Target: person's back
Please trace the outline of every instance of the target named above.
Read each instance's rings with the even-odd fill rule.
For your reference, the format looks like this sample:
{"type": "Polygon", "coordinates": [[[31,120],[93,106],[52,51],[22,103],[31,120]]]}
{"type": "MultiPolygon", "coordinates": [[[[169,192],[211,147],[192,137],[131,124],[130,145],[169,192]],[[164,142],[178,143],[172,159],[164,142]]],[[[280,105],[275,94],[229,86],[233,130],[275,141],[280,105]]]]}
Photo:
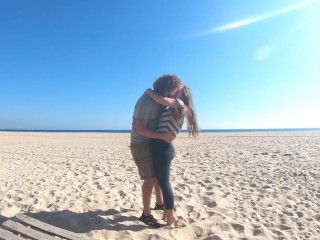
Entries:
{"type": "Polygon", "coordinates": [[[136,103],[135,108],[133,115],[132,125],[131,136],[131,145],[143,143],[150,141],[150,138],[144,136],[137,133],[137,124],[136,124],[138,119],[143,121],[146,122],[146,126],[148,129],[155,130],[156,126],[157,126],[159,117],[161,112],[164,107],[158,103],[157,103],[151,99],[151,97],[147,94],[143,94],[136,103]]]}
{"type": "Polygon", "coordinates": [[[183,101],[177,98],[178,106],[178,108],[176,109],[168,107],[162,111],[159,117],[159,120],[155,129],[156,132],[163,133],[171,133],[174,138],[175,138],[182,128],[184,117],[180,112],[183,110],[184,106],[185,106],[183,101]]]}

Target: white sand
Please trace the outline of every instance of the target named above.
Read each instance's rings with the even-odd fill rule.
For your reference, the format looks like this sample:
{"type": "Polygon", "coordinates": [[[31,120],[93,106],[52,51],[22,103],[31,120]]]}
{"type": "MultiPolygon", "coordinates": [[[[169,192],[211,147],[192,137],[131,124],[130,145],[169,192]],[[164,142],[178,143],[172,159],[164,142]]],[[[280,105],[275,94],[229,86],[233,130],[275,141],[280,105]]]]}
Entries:
{"type": "MultiPolygon", "coordinates": [[[[202,134],[199,140],[195,140],[182,133],[175,141],[177,156],[174,160],[172,168],[172,183],[175,193],[175,203],[182,227],[175,229],[150,229],[137,220],[142,211],[141,183],[129,149],[129,134],[85,133],[25,133],[1,132],[0,137],[0,223],[20,212],[26,213],[31,216],[57,226],[98,239],[241,239],[320,239],[320,132],[238,133],[212,133],[202,134]]],[[[161,211],[154,214],[162,224],[161,211]]]]}

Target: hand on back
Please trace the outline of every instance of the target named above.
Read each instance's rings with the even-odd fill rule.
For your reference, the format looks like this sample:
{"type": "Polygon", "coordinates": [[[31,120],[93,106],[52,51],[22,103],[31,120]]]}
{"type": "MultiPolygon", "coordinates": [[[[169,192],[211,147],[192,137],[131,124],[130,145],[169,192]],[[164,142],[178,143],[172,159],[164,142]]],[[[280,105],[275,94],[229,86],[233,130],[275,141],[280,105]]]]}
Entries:
{"type": "Polygon", "coordinates": [[[173,137],[171,133],[164,133],[162,134],[161,135],[161,139],[169,143],[171,143],[174,139],[174,135],[173,137]]]}

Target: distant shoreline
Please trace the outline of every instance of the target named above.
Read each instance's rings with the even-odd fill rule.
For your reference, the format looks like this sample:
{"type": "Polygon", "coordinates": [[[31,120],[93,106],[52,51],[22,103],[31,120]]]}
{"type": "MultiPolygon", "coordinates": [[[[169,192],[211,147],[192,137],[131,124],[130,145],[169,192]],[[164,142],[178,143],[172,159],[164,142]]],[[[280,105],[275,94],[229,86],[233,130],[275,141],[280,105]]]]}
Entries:
{"type": "MultiPolygon", "coordinates": [[[[272,128],[270,129],[204,129],[200,131],[203,133],[226,132],[285,132],[310,131],[320,131],[320,128],[272,128]]],[[[32,129],[0,129],[0,132],[51,132],[56,133],[54,132],[60,133],[58,132],[65,133],[129,133],[132,131],[130,130],[60,130],[32,129]]],[[[180,132],[187,132],[187,130],[183,130],[180,132]]]]}

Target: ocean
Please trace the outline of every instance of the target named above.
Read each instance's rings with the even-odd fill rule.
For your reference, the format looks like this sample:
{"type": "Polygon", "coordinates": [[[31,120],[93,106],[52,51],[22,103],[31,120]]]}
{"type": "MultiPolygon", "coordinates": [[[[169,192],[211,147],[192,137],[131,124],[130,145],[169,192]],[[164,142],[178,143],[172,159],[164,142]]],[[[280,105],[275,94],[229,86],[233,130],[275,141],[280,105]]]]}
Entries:
{"type": "MultiPolygon", "coordinates": [[[[201,130],[202,133],[223,132],[284,132],[311,131],[320,131],[320,128],[273,128],[271,129],[205,129],[201,130]]],[[[130,130],[56,130],[36,129],[0,129],[0,132],[52,132],[73,133],[129,133],[132,131],[130,130]]],[[[187,130],[183,130],[180,132],[187,132],[187,130]]]]}

